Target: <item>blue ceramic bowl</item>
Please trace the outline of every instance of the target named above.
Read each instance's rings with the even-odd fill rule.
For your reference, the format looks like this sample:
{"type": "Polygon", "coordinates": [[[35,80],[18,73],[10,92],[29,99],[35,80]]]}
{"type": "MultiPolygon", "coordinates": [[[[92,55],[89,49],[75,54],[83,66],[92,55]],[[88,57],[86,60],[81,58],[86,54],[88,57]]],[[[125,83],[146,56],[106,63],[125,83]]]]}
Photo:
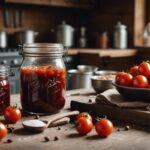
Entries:
{"type": "Polygon", "coordinates": [[[150,88],[139,88],[129,87],[121,86],[117,84],[114,82],[112,82],[112,83],[120,94],[128,100],[133,101],[143,101],[150,102],[150,88]]]}

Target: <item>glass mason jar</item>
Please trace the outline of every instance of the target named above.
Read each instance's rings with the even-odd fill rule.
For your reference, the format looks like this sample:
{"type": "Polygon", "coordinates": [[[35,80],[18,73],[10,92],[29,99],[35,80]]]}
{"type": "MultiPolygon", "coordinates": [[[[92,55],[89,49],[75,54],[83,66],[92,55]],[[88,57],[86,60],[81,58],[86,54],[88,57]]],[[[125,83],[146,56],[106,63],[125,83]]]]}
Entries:
{"type": "Polygon", "coordinates": [[[0,65],[0,114],[2,114],[5,108],[10,105],[10,85],[8,77],[10,74],[10,67],[5,65],[0,65]]]}
{"type": "Polygon", "coordinates": [[[32,44],[24,44],[22,48],[23,62],[20,69],[21,77],[21,101],[22,107],[25,111],[29,112],[47,114],[55,113],[59,111],[64,107],[65,103],[66,81],[66,70],[62,57],[64,53],[64,50],[62,44],[50,43],[36,43],[32,44]]]}

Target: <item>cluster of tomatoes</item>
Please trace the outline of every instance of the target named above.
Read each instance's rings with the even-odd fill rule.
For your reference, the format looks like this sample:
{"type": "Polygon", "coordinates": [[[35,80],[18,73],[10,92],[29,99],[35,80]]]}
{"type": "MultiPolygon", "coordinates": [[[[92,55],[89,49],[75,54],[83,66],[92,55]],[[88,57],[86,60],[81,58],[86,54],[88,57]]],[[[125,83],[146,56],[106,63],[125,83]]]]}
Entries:
{"type": "Polygon", "coordinates": [[[134,66],[130,68],[129,72],[118,72],[116,75],[116,76],[115,80],[118,85],[126,86],[129,87],[144,88],[150,88],[150,63],[145,61],[141,63],[137,66],[134,66]]]}
{"type": "MultiPolygon", "coordinates": [[[[77,117],[77,124],[76,129],[80,135],[87,135],[91,130],[92,132],[93,126],[93,120],[92,116],[88,113],[87,112],[84,112],[80,113],[77,117]]],[[[113,125],[111,121],[106,118],[101,118],[103,119],[98,119],[95,125],[95,129],[98,135],[102,137],[106,137],[110,135],[113,131],[113,125]]]]}
{"type": "MultiPolygon", "coordinates": [[[[9,106],[6,108],[5,109],[3,113],[5,120],[10,123],[16,123],[19,119],[20,121],[21,115],[21,111],[15,106],[16,107],[9,106]]],[[[0,140],[6,136],[8,132],[7,128],[1,121],[0,123],[0,140]]]]}

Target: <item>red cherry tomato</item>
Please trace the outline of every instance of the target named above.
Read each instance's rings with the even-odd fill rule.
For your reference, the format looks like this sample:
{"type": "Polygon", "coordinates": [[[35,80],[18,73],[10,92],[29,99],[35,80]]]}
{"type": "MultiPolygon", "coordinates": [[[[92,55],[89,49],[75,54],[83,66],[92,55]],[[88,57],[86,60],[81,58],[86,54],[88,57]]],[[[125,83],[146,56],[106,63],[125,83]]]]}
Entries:
{"type": "Polygon", "coordinates": [[[138,66],[133,66],[132,68],[131,66],[129,73],[130,71],[130,74],[134,75],[132,76],[138,75],[138,66]]]}
{"type": "Polygon", "coordinates": [[[124,86],[131,86],[132,85],[132,81],[133,77],[130,73],[122,72],[120,72],[116,74],[116,78],[115,79],[117,84],[124,86]]]}
{"type": "Polygon", "coordinates": [[[133,78],[133,87],[140,88],[148,88],[149,85],[148,80],[145,76],[141,75],[137,75],[137,76],[133,78]]]}
{"type": "Polygon", "coordinates": [[[82,117],[77,120],[77,125],[76,129],[80,135],[85,135],[89,133],[92,129],[93,128],[93,124],[92,124],[91,120],[84,117],[82,117]]]}
{"type": "Polygon", "coordinates": [[[150,75],[150,64],[147,62],[143,62],[139,65],[138,70],[139,74],[143,75],[147,77],[149,77],[150,75]]]}
{"type": "Polygon", "coordinates": [[[21,112],[18,108],[9,106],[4,110],[4,117],[8,122],[12,123],[16,123],[21,117],[21,112]]]}
{"type": "Polygon", "coordinates": [[[84,117],[90,120],[91,120],[91,123],[93,121],[92,116],[87,112],[82,112],[78,115],[77,116],[77,120],[82,117],[84,117]]]}
{"type": "Polygon", "coordinates": [[[0,121],[0,140],[6,136],[8,132],[6,126],[2,123],[0,121]]]}
{"type": "Polygon", "coordinates": [[[95,127],[97,134],[102,137],[106,137],[110,135],[113,131],[113,125],[111,121],[105,118],[101,119],[100,120],[96,122],[95,127]]]}

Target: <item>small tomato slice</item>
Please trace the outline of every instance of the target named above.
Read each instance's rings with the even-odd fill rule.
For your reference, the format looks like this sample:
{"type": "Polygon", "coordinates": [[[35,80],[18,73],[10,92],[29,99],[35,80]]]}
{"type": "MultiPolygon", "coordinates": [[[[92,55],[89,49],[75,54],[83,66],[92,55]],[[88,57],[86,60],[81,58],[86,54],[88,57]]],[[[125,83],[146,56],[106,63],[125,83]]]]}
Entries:
{"type": "Polygon", "coordinates": [[[102,137],[106,137],[110,135],[113,131],[113,125],[111,121],[105,118],[98,120],[95,125],[95,128],[98,135],[102,137]]]}
{"type": "Polygon", "coordinates": [[[93,124],[92,124],[91,120],[88,119],[84,117],[80,117],[77,121],[77,125],[76,129],[80,135],[85,135],[89,133],[92,129],[93,128],[93,124]]]}
{"type": "Polygon", "coordinates": [[[91,123],[93,121],[92,116],[87,112],[82,112],[78,115],[77,116],[77,120],[82,117],[84,117],[90,120],[91,120],[91,123]]]}
{"type": "Polygon", "coordinates": [[[19,119],[20,121],[21,116],[21,112],[18,108],[9,106],[4,110],[4,117],[7,121],[11,123],[16,123],[19,119]]]}
{"type": "Polygon", "coordinates": [[[133,78],[133,87],[140,88],[148,88],[149,87],[149,83],[147,78],[145,76],[141,75],[137,75],[137,76],[133,78]]]}
{"type": "Polygon", "coordinates": [[[122,72],[120,72],[116,74],[116,78],[115,79],[117,84],[124,86],[131,86],[132,85],[132,81],[133,77],[130,73],[122,72]]]}
{"type": "Polygon", "coordinates": [[[0,140],[4,138],[7,134],[8,132],[6,126],[2,123],[0,121],[0,140]]]}
{"type": "Polygon", "coordinates": [[[139,64],[138,70],[139,74],[144,75],[144,76],[149,77],[150,75],[150,64],[147,62],[141,62],[143,63],[139,64]]]}

